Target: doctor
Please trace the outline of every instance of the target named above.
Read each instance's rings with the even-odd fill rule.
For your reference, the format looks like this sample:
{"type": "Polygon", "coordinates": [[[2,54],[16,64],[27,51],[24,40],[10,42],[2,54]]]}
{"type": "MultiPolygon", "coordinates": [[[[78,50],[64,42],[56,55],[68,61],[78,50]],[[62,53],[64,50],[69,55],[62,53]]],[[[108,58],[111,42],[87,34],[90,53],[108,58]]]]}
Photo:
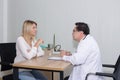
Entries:
{"type": "MultiPolygon", "coordinates": [[[[72,35],[74,40],[78,41],[79,43],[77,49],[77,51],[71,55],[71,53],[63,50],[61,51],[61,55],[64,61],[67,61],[73,64],[71,65],[74,65],[73,70],[68,80],[85,80],[86,74],[92,72],[92,73],[97,72],[102,72],[101,56],[98,45],[95,39],[90,35],[89,36],[90,31],[88,26],[87,24],[82,22],[77,22],[79,23],[75,23],[75,27],[74,27],[72,35]]],[[[91,75],[88,78],[88,80],[101,80],[103,79],[99,76],[95,76],[91,75]]]]}

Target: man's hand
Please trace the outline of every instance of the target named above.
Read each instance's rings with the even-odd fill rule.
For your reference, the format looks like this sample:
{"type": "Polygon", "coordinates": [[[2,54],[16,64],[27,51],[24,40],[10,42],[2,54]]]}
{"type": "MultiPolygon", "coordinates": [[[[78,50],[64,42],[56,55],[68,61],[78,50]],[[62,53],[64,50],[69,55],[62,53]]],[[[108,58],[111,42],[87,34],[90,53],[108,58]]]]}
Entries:
{"type": "Polygon", "coordinates": [[[69,56],[72,54],[68,51],[62,50],[60,52],[60,56],[63,57],[64,55],[69,56]]]}

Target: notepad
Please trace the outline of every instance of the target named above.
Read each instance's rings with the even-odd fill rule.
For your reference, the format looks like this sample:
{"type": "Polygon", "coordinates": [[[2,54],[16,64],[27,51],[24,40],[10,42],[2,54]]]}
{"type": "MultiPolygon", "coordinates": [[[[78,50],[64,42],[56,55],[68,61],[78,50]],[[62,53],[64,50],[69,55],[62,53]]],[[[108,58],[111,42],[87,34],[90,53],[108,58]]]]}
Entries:
{"type": "Polygon", "coordinates": [[[52,56],[47,59],[51,60],[62,60],[62,57],[54,57],[52,56]]]}
{"type": "Polygon", "coordinates": [[[58,51],[53,51],[53,54],[60,54],[60,52],[58,51]]]}

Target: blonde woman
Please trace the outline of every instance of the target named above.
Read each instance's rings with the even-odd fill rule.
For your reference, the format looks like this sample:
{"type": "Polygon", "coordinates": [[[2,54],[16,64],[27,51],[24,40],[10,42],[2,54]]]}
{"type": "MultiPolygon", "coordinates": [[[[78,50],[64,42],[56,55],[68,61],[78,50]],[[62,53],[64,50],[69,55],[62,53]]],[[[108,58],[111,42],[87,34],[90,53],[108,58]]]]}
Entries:
{"type": "MultiPolygon", "coordinates": [[[[39,45],[43,43],[43,40],[41,38],[37,40],[35,40],[35,37],[37,33],[37,23],[31,20],[26,20],[25,22],[24,20],[22,31],[22,35],[18,37],[17,41],[16,42],[16,50],[17,56],[15,58],[14,62],[18,62],[20,61],[32,59],[32,58],[42,56],[44,55],[44,52],[39,45]]],[[[19,69],[19,79],[22,80],[47,80],[40,71],[36,70],[21,69],[20,71],[19,69]]]]}

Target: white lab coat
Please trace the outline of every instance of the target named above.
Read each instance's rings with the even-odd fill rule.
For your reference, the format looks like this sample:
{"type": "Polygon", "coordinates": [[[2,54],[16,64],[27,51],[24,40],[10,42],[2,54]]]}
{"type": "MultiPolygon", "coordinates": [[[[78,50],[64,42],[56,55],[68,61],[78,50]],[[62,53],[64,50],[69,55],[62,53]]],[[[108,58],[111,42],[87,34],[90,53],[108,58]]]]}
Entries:
{"type": "MultiPolygon", "coordinates": [[[[72,54],[72,56],[63,56],[63,60],[68,61],[72,63],[74,65],[73,70],[69,78],[69,80],[85,80],[86,74],[90,72],[94,73],[97,72],[102,72],[101,56],[100,53],[99,48],[96,42],[92,36],[88,35],[87,35],[85,39],[82,39],[79,43],[77,48],[77,52],[72,54]]],[[[88,80],[103,80],[103,78],[96,76],[90,76],[89,75],[88,80]]]]}

